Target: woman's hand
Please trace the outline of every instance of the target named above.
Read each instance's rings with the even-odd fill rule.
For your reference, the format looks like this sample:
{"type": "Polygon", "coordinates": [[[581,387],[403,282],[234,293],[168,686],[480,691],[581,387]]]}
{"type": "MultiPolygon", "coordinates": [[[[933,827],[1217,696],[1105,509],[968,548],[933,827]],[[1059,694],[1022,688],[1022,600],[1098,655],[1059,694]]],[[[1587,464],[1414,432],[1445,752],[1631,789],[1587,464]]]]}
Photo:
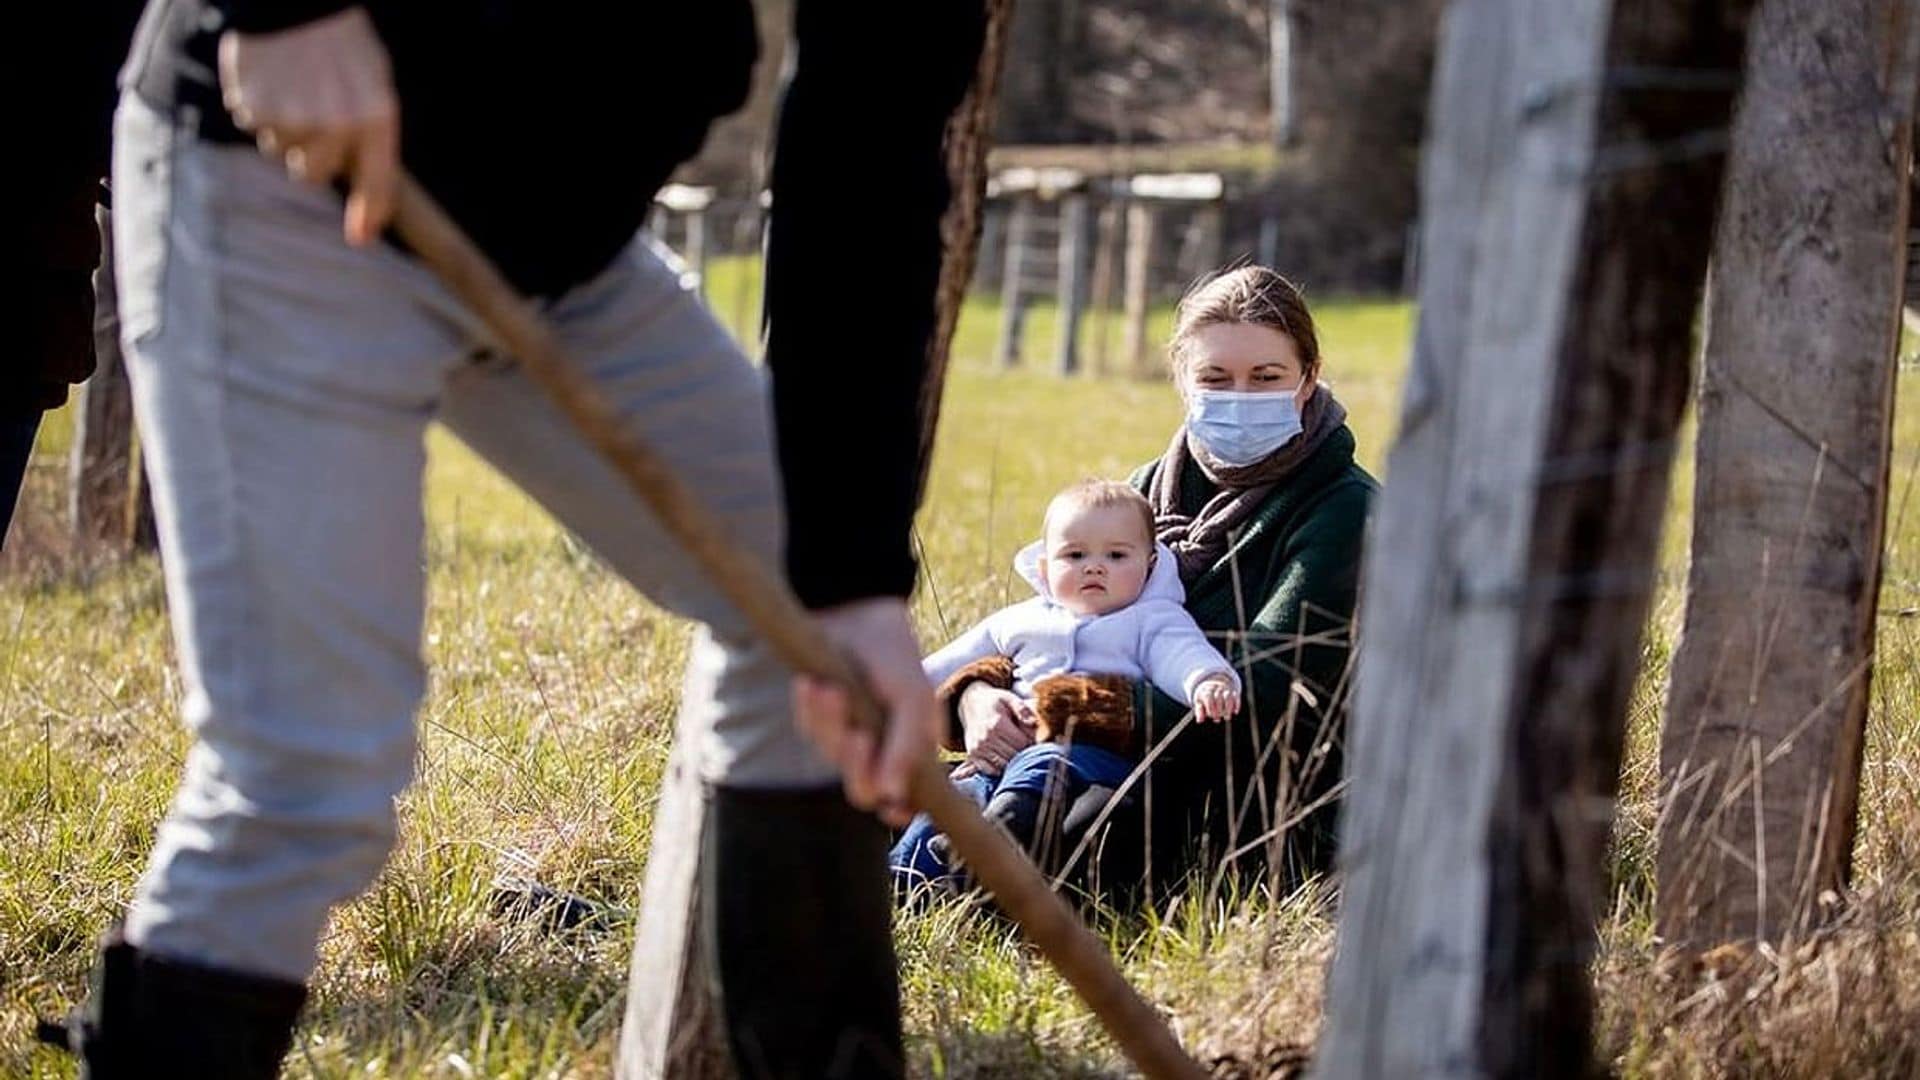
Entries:
{"type": "Polygon", "coordinates": [[[1240,705],[1240,696],[1229,679],[1223,676],[1215,676],[1202,681],[1196,689],[1194,696],[1194,709],[1197,719],[1203,722],[1209,721],[1224,722],[1238,712],[1240,705]]]}
{"type": "Polygon", "coordinates": [[[1013,755],[1034,743],[1034,714],[1031,704],[1014,693],[975,681],[962,692],[958,707],[968,759],[980,769],[996,774],[1002,772],[1013,755]]]}

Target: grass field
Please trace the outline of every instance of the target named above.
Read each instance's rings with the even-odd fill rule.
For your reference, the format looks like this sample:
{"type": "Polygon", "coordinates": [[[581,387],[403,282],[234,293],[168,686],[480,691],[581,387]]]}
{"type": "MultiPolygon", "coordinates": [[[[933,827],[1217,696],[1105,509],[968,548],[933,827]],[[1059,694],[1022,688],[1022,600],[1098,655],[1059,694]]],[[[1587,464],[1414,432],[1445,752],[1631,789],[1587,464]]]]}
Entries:
{"type": "MultiPolygon", "coordinates": [[[[375,887],[336,915],[289,1074],[319,1077],[610,1075],[637,894],[687,639],[686,628],[652,608],[456,442],[436,431],[430,442],[427,653],[433,670],[416,785],[403,801],[401,843],[375,887]],[[548,936],[489,912],[489,891],[500,876],[525,876],[611,904],[616,917],[605,932],[548,936]]],[[[32,1016],[55,1012],[79,994],[93,939],[126,901],[184,753],[160,578],[152,559],[107,564],[62,551],[52,537],[66,427],[58,417],[44,433],[18,532],[0,576],[0,929],[0,1076],[70,1076],[69,1063],[29,1046],[32,1016]]],[[[1614,876],[1617,901],[1601,930],[1599,1043],[1606,1061],[1626,1075],[1915,1075],[1920,1057],[1920,618],[1882,618],[1863,812],[1858,902],[1847,922],[1806,953],[1769,958],[1737,979],[1659,965],[1650,923],[1653,748],[1666,661],[1679,619],[1678,595],[1669,583],[1655,609],[1633,721],[1614,876]]],[[[1046,496],[1084,474],[1119,475],[1161,450],[1179,412],[1167,384],[990,371],[986,362],[997,312],[980,303],[963,320],[929,496],[918,527],[927,572],[915,611],[929,644],[1013,595],[1007,560],[1034,532],[1046,496]]],[[[1226,897],[1193,893],[1100,925],[1136,984],[1170,1009],[1182,1037],[1203,1055],[1233,1055],[1254,1076],[1282,1067],[1313,1034],[1332,929],[1324,895],[1226,897]]],[[[998,923],[955,907],[904,920],[898,928],[912,1052],[922,1075],[945,1076],[1124,1076],[1116,1054],[1057,979],[998,923]]],[[[1412,316],[1404,304],[1330,301],[1318,305],[1329,378],[1351,411],[1363,462],[1378,469],[1388,446],[1412,316]]],[[[1883,604],[1890,612],[1920,606],[1920,509],[1906,505],[1920,457],[1920,376],[1902,375],[1892,552],[1883,604]]],[[[723,318],[744,323],[755,308],[750,267],[716,266],[710,292],[723,318]]],[[[1683,577],[1690,464],[1677,476],[1663,564],[1668,583],[1683,577]]],[[[1028,325],[1030,366],[1041,366],[1052,319],[1041,309],[1028,325]]]]}

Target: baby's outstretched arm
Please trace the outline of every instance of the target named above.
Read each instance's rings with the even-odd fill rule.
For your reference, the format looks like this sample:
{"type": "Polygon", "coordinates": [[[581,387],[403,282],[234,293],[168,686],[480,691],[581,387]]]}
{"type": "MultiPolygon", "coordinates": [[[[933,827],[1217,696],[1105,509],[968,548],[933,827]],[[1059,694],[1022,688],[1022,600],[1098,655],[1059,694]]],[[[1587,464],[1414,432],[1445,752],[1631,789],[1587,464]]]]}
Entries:
{"type": "Polygon", "coordinates": [[[1142,665],[1150,682],[1173,698],[1195,708],[1201,719],[1225,719],[1238,710],[1240,691],[1239,679],[1228,660],[1207,639],[1205,634],[1184,609],[1173,603],[1155,603],[1150,609],[1142,611],[1140,648],[1142,665]],[[1208,695],[1203,707],[1202,694],[1208,695]]]}

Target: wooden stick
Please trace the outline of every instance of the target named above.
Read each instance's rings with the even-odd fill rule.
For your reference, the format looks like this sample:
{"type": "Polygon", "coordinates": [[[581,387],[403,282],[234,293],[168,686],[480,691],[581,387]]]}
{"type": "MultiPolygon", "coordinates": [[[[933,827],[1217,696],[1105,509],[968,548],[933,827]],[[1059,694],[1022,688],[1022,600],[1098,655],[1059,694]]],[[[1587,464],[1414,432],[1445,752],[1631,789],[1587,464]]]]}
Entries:
{"type": "MultiPolygon", "coordinates": [[[[878,729],[883,711],[848,660],[829,643],[778,573],[734,544],[706,506],[618,416],[571,359],[548,323],[508,284],[475,245],[411,177],[401,177],[394,224],[401,237],[493,333],[654,512],[668,530],[791,668],[847,686],[859,723],[878,729]]],[[[1200,1078],[1206,1075],[1183,1051],[1160,1016],[1121,976],[1105,949],[1047,884],[1037,867],[952,786],[934,758],[927,757],[911,776],[910,797],[951,839],[954,849],[1085,1001],[1134,1064],[1149,1078],[1200,1078]]]]}

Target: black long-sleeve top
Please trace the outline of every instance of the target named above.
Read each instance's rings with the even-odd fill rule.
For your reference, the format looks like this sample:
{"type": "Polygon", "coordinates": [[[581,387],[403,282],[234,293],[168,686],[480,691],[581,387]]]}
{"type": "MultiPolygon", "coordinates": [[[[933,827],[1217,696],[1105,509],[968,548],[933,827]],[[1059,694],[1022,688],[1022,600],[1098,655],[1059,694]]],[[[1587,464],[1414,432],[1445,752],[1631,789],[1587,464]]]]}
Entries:
{"type": "Polygon", "coordinates": [[[31,43],[31,55],[16,56],[22,105],[9,116],[9,142],[16,150],[12,171],[19,194],[4,255],[10,288],[9,348],[0,362],[0,414],[24,416],[61,405],[69,384],[85,380],[94,368],[94,315],[92,275],[101,255],[94,211],[107,170],[114,73],[126,53],[140,0],[92,0],[88,3],[20,5],[9,13],[16,40],[31,43]]]}
{"type": "MultiPolygon", "coordinates": [[[[773,158],[766,343],[789,524],[788,571],[800,598],[813,607],[910,591],[917,570],[907,537],[917,498],[917,402],[926,362],[941,255],[939,224],[949,200],[942,134],[975,69],[984,29],[983,0],[918,0],[906,7],[877,0],[801,0],[796,6],[796,53],[773,158]]],[[[389,52],[401,109],[402,155],[408,167],[521,290],[549,296],[594,277],[627,244],[671,171],[697,151],[712,122],[744,103],[758,49],[750,0],[649,0],[614,4],[584,0],[362,0],[389,52]]],[[[347,0],[151,0],[124,81],[145,99],[216,141],[244,140],[221,106],[214,61],[220,33],[282,30],[347,8],[347,0]]]]}

